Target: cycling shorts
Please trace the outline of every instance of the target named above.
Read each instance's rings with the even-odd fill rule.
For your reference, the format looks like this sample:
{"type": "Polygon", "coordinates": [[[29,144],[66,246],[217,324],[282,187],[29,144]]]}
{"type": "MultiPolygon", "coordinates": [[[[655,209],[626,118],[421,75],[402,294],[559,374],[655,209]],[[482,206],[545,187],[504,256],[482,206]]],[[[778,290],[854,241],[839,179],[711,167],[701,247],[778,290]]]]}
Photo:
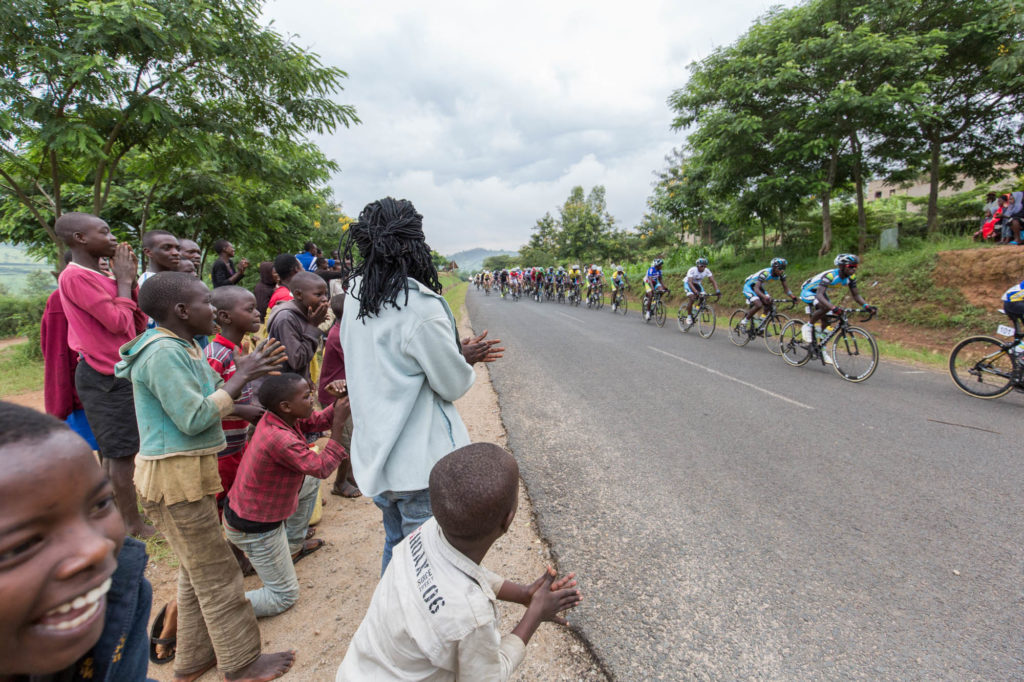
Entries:
{"type": "Polygon", "coordinates": [[[645,280],[644,283],[645,288],[645,292],[649,294],[656,288],[660,290],[665,290],[664,284],[659,281],[653,286],[649,281],[645,280]]]}
{"type": "Polygon", "coordinates": [[[688,281],[684,281],[684,286],[687,296],[695,296],[705,293],[704,289],[698,285],[698,290],[695,292],[691,287],[688,281]]]}

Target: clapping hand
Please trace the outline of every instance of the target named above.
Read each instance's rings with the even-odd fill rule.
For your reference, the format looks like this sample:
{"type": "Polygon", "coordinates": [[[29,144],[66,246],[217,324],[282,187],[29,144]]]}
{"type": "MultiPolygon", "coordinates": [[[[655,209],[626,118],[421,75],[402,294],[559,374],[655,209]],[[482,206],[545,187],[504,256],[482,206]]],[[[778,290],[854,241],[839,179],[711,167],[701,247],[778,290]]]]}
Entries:
{"type": "Polygon", "coordinates": [[[247,374],[249,381],[269,374],[279,374],[279,366],[287,360],[284,346],[276,339],[268,338],[257,345],[253,352],[248,355],[235,360],[237,372],[247,374]]]}
{"type": "Polygon", "coordinates": [[[477,362],[492,362],[502,357],[505,347],[494,347],[501,343],[500,339],[486,340],[488,331],[484,330],[480,335],[473,337],[467,337],[462,340],[462,353],[467,363],[474,364],[477,362]]]}

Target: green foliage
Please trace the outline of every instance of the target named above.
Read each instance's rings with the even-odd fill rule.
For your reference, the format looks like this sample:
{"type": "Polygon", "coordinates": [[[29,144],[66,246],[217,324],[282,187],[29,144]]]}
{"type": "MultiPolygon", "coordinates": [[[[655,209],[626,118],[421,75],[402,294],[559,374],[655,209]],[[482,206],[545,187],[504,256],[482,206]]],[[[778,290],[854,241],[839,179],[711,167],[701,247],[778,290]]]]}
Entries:
{"type": "Polygon", "coordinates": [[[519,255],[511,255],[501,254],[503,255],[490,256],[484,259],[482,265],[483,269],[487,270],[504,269],[508,269],[514,267],[520,260],[519,255]]]}
{"type": "Polygon", "coordinates": [[[0,376],[4,377],[0,385],[0,398],[42,389],[44,380],[44,370],[42,360],[26,360],[34,352],[30,347],[31,341],[0,349],[0,376]]]}
{"type": "Polygon", "coordinates": [[[26,276],[22,286],[22,293],[25,297],[32,298],[38,298],[41,296],[47,296],[56,289],[56,282],[51,274],[43,270],[35,270],[26,276]]]}
{"type": "Polygon", "coordinates": [[[37,362],[41,363],[43,361],[40,332],[42,328],[39,321],[24,325],[19,332],[27,338],[27,343],[18,346],[22,358],[30,362],[37,362]]]}
{"type": "Polygon", "coordinates": [[[30,325],[37,324],[42,318],[47,296],[38,296],[31,298],[8,296],[0,296],[0,338],[14,336],[24,333],[24,329],[30,325]]]}

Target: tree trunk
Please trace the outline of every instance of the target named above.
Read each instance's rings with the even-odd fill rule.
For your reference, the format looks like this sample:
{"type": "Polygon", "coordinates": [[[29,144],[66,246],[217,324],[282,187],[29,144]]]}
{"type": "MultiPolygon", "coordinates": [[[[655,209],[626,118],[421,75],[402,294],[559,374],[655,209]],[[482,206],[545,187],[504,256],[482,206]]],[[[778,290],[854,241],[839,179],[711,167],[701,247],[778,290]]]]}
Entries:
{"type": "Polygon", "coordinates": [[[862,147],[855,132],[851,137],[851,150],[854,156],[853,172],[854,176],[857,208],[858,224],[858,255],[862,255],[866,249],[866,218],[862,162],[862,147]]]}
{"type": "Polygon", "coordinates": [[[826,178],[826,185],[822,193],[822,244],[819,250],[819,256],[824,256],[831,250],[832,242],[832,222],[830,208],[831,191],[834,185],[837,172],[838,164],[839,147],[836,145],[833,147],[826,178]]]}
{"type": "Polygon", "coordinates": [[[758,217],[761,225],[762,239],[761,255],[763,260],[765,254],[766,248],[766,228],[764,220],[762,217],[758,217]]]}
{"type": "Polygon", "coordinates": [[[932,235],[938,232],[938,209],[939,179],[941,156],[940,158],[941,146],[940,142],[934,138],[929,142],[930,150],[929,179],[929,198],[927,212],[927,234],[932,235]]]}

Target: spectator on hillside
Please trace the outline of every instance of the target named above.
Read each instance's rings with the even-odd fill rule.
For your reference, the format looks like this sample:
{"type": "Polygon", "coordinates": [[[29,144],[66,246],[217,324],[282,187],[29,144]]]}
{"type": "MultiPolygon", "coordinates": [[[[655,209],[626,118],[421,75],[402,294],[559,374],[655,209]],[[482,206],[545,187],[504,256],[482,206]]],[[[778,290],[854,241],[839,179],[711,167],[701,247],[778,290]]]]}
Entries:
{"type": "Polygon", "coordinates": [[[427,481],[431,467],[447,453],[470,443],[468,433],[452,402],[467,392],[475,379],[473,363],[498,359],[503,349],[494,347],[500,341],[485,341],[486,332],[459,345],[454,317],[441,294],[441,287],[422,228],[422,218],[410,201],[387,198],[368,204],[347,232],[346,257],[357,247],[363,259],[353,273],[350,304],[344,308],[339,337],[346,356],[345,368],[353,413],[352,462],[354,475],[363,493],[371,496],[382,511],[385,535],[381,572],[389,565],[393,547],[432,515],[427,481]]]}
{"type": "Polygon", "coordinates": [[[195,267],[196,276],[201,278],[201,274],[202,253],[200,247],[194,240],[187,238],[180,238],[179,243],[180,259],[191,261],[195,267]]]}
{"type": "Polygon", "coordinates": [[[304,245],[304,251],[295,255],[304,270],[311,272],[317,271],[317,264],[316,260],[318,255],[318,249],[313,241],[307,241],[304,245]]]}
{"type": "Polygon", "coordinates": [[[249,261],[244,258],[238,263],[237,270],[232,259],[235,253],[233,245],[225,239],[219,239],[212,245],[218,256],[212,267],[211,276],[213,288],[230,285],[236,285],[243,278],[245,270],[249,267],[249,261]]]}
{"type": "Polygon", "coordinates": [[[999,239],[1001,235],[999,229],[1005,202],[1004,196],[999,196],[994,203],[996,207],[989,212],[990,206],[986,205],[986,218],[983,222],[981,228],[973,234],[975,240],[999,239]]]}
{"type": "Polygon", "coordinates": [[[257,308],[261,315],[261,319],[265,321],[270,300],[275,290],[279,284],[279,279],[275,270],[273,262],[268,261],[260,262],[259,269],[259,282],[256,283],[253,290],[257,303],[257,308]]]}
{"type": "Polygon", "coordinates": [[[986,196],[986,201],[984,211],[984,218],[983,222],[988,220],[994,217],[996,210],[999,208],[998,197],[995,192],[989,192],[986,196]]]}
{"type": "Polygon", "coordinates": [[[1002,218],[1002,243],[1014,245],[1018,245],[1022,242],[1020,236],[1021,230],[1021,220],[1024,215],[1024,192],[1019,191],[1004,195],[1006,202],[1003,209],[1002,218]]]}

